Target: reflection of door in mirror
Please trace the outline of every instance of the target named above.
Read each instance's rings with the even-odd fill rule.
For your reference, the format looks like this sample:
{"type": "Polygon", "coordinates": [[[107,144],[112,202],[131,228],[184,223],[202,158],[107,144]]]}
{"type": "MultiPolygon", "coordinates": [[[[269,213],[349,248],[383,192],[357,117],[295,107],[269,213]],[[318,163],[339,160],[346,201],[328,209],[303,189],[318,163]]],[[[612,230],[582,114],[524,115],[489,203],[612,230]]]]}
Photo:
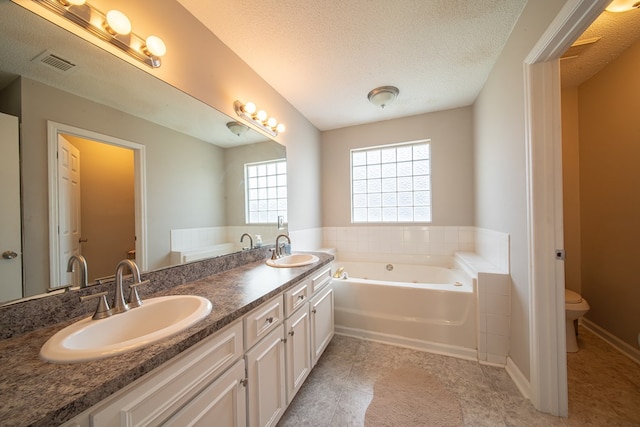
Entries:
{"type": "Polygon", "coordinates": [[[135,170],[140,164],[136,159],[136,144],[120,140],[116,143],[110,137],[76,129],[73,133],[56,132],[59,145],[56,177],[51,176],[57,183],[52,195],[57,206],[57,221],[52,238],[58,240],[51,258],[52,273],[52,288],[78,283],[73,276],[65,271],[70,255],[81,254],[87,260],[89,281],[112,275],[118,262],[124,258],[136,259],[138,225],[141,215],[137,206],[142,205],[136,182],[140,171],[135,170]]]}
{"type": "Polygon", "coordinates": [[[74,283],[71,273],[67,272],[66,265],[72,255],[81,255],[80,247],[82,219],[81,212],[81,193],[80,150],[60,133],[58,140],[58,223],[60,263],[59,270],[60,275],[59,284],[64,285],[74,283]]]}
{"type": "Polygon", "coordinates": [[[21,232],[19,188],[19,154],[18,118],[13,116],[0,113],[0,239],[0,251],[2,255],[0,259],[0,301],[6,301],[21,298],[22,294],[21,232]]]}

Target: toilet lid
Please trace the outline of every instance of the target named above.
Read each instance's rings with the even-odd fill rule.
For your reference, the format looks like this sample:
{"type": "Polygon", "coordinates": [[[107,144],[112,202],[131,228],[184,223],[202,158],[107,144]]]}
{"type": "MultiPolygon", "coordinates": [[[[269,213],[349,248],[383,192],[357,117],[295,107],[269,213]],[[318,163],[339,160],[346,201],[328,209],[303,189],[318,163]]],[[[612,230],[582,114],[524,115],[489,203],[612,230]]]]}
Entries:
{"type": "Polygon", "coordinates": [[[571,304],[575,304],[579,303],[583,300],[582,299],[581,295],[571,290],[565,289],[565,303],[571,304]]]}

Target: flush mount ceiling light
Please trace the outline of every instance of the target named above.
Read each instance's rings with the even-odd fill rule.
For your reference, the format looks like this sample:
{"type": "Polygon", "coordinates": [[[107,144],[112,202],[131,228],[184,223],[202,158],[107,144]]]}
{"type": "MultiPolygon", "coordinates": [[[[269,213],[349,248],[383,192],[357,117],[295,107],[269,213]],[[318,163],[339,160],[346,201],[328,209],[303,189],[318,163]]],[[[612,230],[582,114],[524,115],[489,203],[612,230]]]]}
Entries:
{"type": "Polygon", "coordinates": [[[226,125],[231,132],[235,135],[240,136],[248,131],[248,126],[236,121],[230,121],[232,122],[227,122],[226,125]]]}
{"type": "Polygon", "coordinates": [[[612,12],[624,12],[640,8],[640,1],[636,0],[613,0],[606,9],[607,11],[612,12]]]}
{"type": "Polygon", "coordinates": [[[367,96],[369,101],[374,105],[381,108],[384,108],[395,100],[399,93],[399,89],[394,86],[383,86],[374,89],[369,92],[367,96]]]}
{"type": "Polygon", "coordinates": [[[279,122],[273,117],[269,117],[265,110],[259,110],[253,102],[248,102],[244,104],[239,101],[234,101],[234,107],[236,114],[270,135],[275,136],[285,131],[285,125],[279,122]]]}
{"type": "Polygon", "coordinates": [[[110,10],[105,14],[84,0],[32,0],[59,16],[66,19],[83,28],[93,35],[115,46],[133,58],[152,68],[161,67],[161,58],[166,52],[166,45],[158,36],[150,36],[145,39],[132,32],[132,25],[129,19],[123,12],[116,10],[110,10]]]}

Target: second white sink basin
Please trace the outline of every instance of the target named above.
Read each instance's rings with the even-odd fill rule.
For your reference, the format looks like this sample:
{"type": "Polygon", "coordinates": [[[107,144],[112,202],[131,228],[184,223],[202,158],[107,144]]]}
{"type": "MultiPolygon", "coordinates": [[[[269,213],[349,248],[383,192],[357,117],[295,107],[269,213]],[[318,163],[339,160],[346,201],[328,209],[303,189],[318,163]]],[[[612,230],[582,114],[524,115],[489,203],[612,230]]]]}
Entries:
{"type": "Polygon", "coordinates": [[[267,265],[274,267],[287,268],[298,267],[308,265],[319,261],[318,257],[312,254],[292,254],[274,260],[270,259],[267,260],[267,265]]]}
{"type": "Polygon", "coordinates": [[[132,351],[151,344],[184,330],[205,318],[211,312],[212,306],[208,299],[191,295],[179,295],[153,298],[143,301],[143,305],[123,313],[95,321],[90,317],[79,321],[57,332],[41,347],[40,356],[47,361],[61,363],[75,363],[100,359],[132,351]]]}

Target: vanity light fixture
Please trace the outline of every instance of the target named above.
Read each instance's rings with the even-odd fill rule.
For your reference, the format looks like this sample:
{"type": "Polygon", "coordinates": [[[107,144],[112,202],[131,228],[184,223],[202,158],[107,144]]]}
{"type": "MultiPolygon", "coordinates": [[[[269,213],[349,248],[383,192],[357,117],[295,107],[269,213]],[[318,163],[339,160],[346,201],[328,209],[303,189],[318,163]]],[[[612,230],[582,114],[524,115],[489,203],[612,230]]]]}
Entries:
{"type": "Polygon", "coordinates": [[[369,101],[374,105],[383,109],[395,100],[399,93],[399,89],[394,86],[381,86],[370,91],[367,96],[369,101]]]}
{"type": "Polygon", "coordinates": [[[604,9],[610,12],[625,12],[640,8],[640,1],[636,0],[614,0],[604,9]]]}
{"type": "Polygon", "coordinates": [[[248,130],[248,126],[236,121],[232,121],[226,123],[227,128],[234,134],[238,136],[239,137],[244,134],[248,130]]]}
{"type": "Polygon", "coordinates": [[[132,25],[129,19],[123,12],[116,10],[110,10],[105,14],[93,6],[85,0],[32,0],[59,16],[64,18],[83,28],[93,35],[115,46],[133,58],[152,68],[161,67],[161,58],[166,52],[166,45],[158,36],[150,36],[145,39],[132,32],[132,25]]]}
{"type": "Polygon", "coordinates": [[[273,117],[269,117],[267,112],[264,110],[258,110],[256,106],[253,102],[248,102],[244,104],[239,101],[234,101],[234,108],[238,116],[243,118],[260,129],[273,136],[276,136],[286,130],[284,124],[280,123],[273,117]]]}

